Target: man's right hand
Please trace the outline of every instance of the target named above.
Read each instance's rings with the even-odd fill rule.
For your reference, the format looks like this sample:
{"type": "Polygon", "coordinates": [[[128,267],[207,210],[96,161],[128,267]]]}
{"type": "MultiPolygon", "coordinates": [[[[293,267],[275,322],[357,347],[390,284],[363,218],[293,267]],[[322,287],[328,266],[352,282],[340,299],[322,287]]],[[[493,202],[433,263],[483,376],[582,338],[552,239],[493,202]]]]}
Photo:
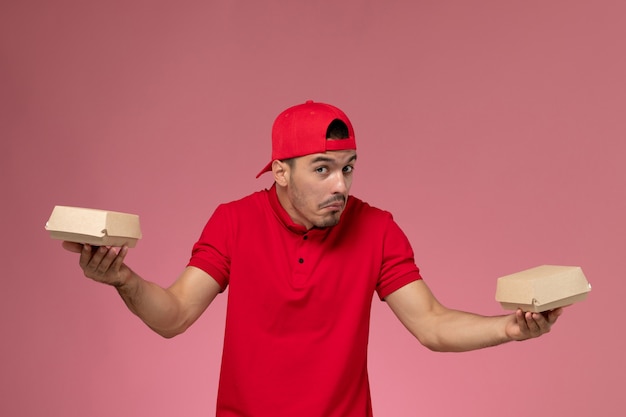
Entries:
{"type": "Polygon", "coordinates": [[[71,252],[80,253],[79,265],[83,271],[85,276],[95,281],[118,287],[123,286],[132,276],[132,271],[124,263],[124,259],[128,251],[128,247],[124,246],[120,248],[116,247],[107,247],[103,246],[99,247],[85,244],[64,241],[62,244],[63,248],[71,252]]]}

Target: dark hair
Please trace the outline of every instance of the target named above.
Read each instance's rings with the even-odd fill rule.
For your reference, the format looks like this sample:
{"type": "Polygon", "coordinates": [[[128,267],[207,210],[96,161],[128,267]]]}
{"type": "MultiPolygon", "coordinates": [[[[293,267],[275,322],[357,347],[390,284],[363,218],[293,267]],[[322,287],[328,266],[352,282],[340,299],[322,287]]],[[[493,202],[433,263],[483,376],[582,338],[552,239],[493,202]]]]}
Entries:
{"type": "Polygon", "coordinates": [[[334,119],[329,125],[327,129],[326,136],[327,139],[345,139],[349,138],[349,131],[347,125],[342,121],[338,119],[334,119]]]}

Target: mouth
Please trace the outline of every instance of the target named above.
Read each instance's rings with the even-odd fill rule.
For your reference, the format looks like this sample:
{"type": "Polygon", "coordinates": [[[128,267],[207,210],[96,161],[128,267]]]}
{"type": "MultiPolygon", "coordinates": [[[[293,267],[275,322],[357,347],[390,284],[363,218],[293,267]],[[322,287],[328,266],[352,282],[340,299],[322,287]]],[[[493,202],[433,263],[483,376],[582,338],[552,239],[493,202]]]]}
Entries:
{"type": "Polygon", "coordinates": [[[320,205],[321,210],[322,209],[328,209],[331,211],[339,211],[343,209],[345,205],[345,200],[346,200],[345,196],[341,195],[338,195],[326,201],[320,205]]]}

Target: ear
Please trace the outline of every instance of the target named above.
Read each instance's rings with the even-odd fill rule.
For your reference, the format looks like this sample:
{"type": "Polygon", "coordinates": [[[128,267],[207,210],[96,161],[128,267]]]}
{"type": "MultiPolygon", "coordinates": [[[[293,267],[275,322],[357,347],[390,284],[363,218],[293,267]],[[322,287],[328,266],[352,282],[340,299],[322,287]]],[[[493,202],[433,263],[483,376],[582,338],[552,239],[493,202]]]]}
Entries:
{"type": "Polygon", "coordinates": [[[278,186],[286,187],[289,181],[290,170],[290,166],[286,163],[279,160],[274,160],[272,163],[272,171],[274,179],[278,186]]]}

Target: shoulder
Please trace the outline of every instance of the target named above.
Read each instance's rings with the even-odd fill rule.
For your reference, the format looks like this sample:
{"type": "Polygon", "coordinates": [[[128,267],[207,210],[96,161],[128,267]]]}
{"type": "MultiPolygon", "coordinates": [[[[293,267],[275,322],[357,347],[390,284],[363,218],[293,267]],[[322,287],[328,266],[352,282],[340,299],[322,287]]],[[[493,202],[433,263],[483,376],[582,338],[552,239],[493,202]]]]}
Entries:
{"type": "Polygon", "coordinates": [[[218,206],[217,210],[223,211],[238,212],[246,212],[250,210],[254,210],[267,205],[268,201],[268,190],[264,189],[253,193],[239,199],[228,202],[223,203],[218,206]]]}
{"type": "Polygon", "coordinates": [[[390,224],[394,223],[392,214],[390,212],[371,205],[356,197],[350,196],[344,213],[341,220],[347,228],[356,228],[360,230],[366,230],[370,233],[376,230],[384,231],[390,224]]]}
{"type": "Polygon", "coordinates": [[[357,197],[351,195],[348,200],[348,203],[346,208],[346,212],[349,216],[347,217],[364,218],[371,220],[387,220],[387,221],[392,219],[392,215],[390,212],[371,205],[369,203],[365,202],[357,197]]]}
{"type": "Polygon", "coordinates": [[[221,203],[215,208],[208,221],[208,224],[220,224],[224,227],[232,227],[236,224],[244,222],[248,219],[258,218],[264,211],[267,211],[268,203],[267,190],[261,190],[248,195],[233,201],[221,203]]]}
{"type": "Polygon", "coordinates": [[[386,240],[406,240],[406,235],[394,218],[391,212],[371,205],[356,197],[350,196],[342,221],[344,225],[350,232],[375,236],[379,236],[386,240]]]}
{"type": "Polygon", "coordinates": [[[248,226],[256,223],[260,223],[258,219],[267,217],[268,207],[269,207],[267,194],[267,190],[262,190],[233,201],[222,203],[216,207],[206,223],[203,235],[216,235],[218,234],[231,235],[241,229],[246,230],[248,226]]]}

